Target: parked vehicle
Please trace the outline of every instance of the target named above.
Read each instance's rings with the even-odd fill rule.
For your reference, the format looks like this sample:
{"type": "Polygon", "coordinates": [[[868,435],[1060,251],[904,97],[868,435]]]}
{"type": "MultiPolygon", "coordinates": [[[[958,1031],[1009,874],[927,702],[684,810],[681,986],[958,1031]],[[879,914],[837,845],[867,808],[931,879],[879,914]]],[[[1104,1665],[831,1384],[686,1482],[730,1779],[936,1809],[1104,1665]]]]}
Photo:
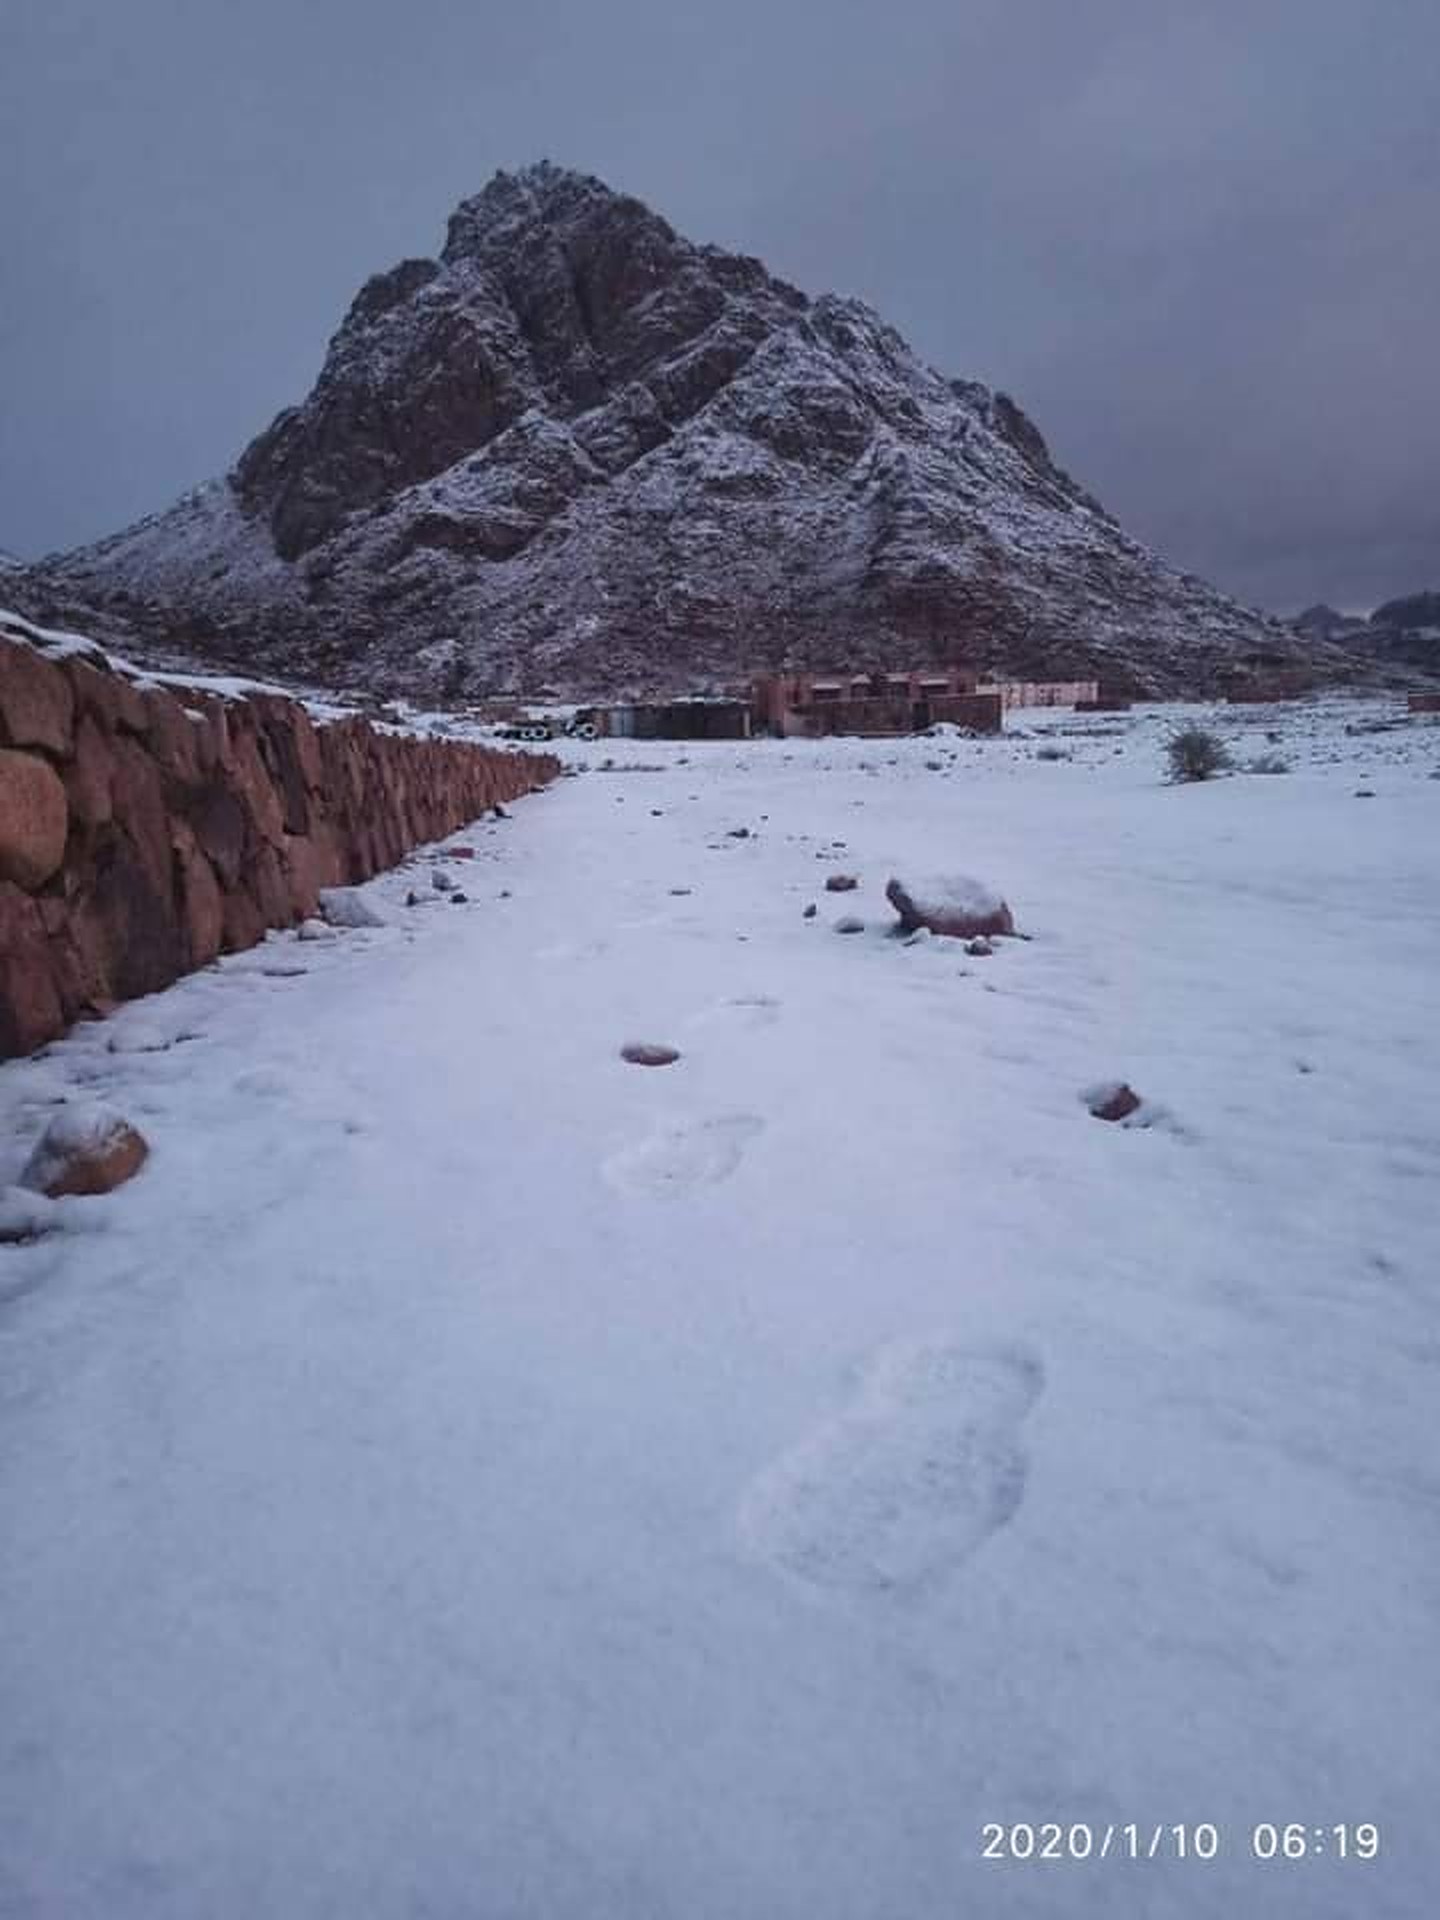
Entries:
{"type": "Polygon", "coordinates": [[[500,738],[536,743],[548,742],[559,736],[570,737],[592,742],[600,737],[600,730],[594,719],[582,712],[565,721],[532,717],[505,725],[498,730],[500,738]]]}

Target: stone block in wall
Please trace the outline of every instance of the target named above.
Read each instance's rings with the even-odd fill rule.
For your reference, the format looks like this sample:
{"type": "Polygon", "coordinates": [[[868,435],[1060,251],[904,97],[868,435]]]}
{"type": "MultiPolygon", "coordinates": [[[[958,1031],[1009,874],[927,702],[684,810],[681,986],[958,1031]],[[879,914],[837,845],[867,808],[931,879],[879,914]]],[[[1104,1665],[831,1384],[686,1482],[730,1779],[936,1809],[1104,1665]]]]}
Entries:
{"type": "Polygon", "coordinates": [[[246,887],[241,884],[223,895],[223,944],[226,951],[241,951],[255,945],[265,936],[266,925],[257,903],[246,887]]]}
{"type": "Polygon", "coordinates": [[[284,863],[289,882],[291,906],[297,919],[313,917],[318,907],[320,889],[343,884],[344,863],[328,827],[322,824],[311,835],[287,837],[283,851],[284,863]]]}
{"type": "Polygon", "coordinates": [[[152,893],[168,899],[172,886],[171,820],[158,765],[139,739],[117,734],[112,744],[114,771],[112,779],[112,802],[118,836],[128,841],[147,876],[152,893]]]}
{"type": "Polygon", "coordinates": [[[245,855],[247,838],[247,815],[235,791],[220,778],[215,778],[197,792],[188,803],[188,817],[199,844],[213,865],[224,888],[231,888],[238,882],[245,855]]]}
{"type": "Polygon", "coordinates": [[[62,771],[72,816],[83,828],[102,827],[113,815],[112,791],[114,760],[109,739],[91,713],[82,711],[76,723],[73,756],[62,771]]]}
{"type": "Polygon", "coordinates": [[[316,728],[307,711],[298,705],[293,708],[293,734],[295,750],[307,788],[312,794],[321,792],[324,783],[323,766],[316,728]]]}
{"type": "Polygon", "coordinates": [[[227,701],[212,692],[186,689],[187,701],[199,717],[191,720],[196,729],[198,755],[203,779],[207,779],[219,769],[229,769],[232,757],[227,701]]]}
{"type": "Polygon", "coordinates": [[[0,749],[0,880],[8,880],[33,893],[59,869],[64,858],[68,821],[68,804],[64,785],[52,766],[38,754],[12,749],[0,749]]]}
{"type": "Polygon", "coordinates": [[[267,843],[257,849],[246,869],[243,881],[244,889],[254,901],[266,928],[283,928],[292,925],[297,916],[293,901],[289,876],[278,851],[267,843]]]}
{"type": "Polygon", "coordinates": [[[296,742],[294,715],[300,711],[292,703],[271,697],[263,703],[256,701],[260,719],[259,741],[262,757],[280,800],[283,832],[293,835],[307,833],[310,823],[309,787],[296,742]]]}
{"type": "Polygon", "coordinates": [[[70,753],[73,731],[74,697],[70,684],[59,668],[27,645],[0,638],[0,741],[13,747],[40,749],[61,757],[70,753]]]}
{"type": "Polygon", "coordinates": [[[47,954],[47,965],[53,991],[58,998],[59,1010],[57,1022],[41,1037],[46,1040],[82,1013],[107,1011],[114,1003],[106,991],[105,983],[92,972],[78,938],[73,918],[67,915],[65,924],[50,936],[47,954]]]}
{"type": "Polygon", "coordinates": [[[189,824],[177,818],[172,824],[172,840],[177,872],[179,907],[190,967],[203,966],[215,959],[221,950],[224,933],[223,897],[214,871],[189,824]]]}
{"type": "Polygon", "coordinates": [[[125,831],[116,831],[97,853],[95,876],[84,905],[92,929],[93,951],[112,999],[121,1000],[160,990],[187,969],[187,949],[176,907],[168,823],[165,838],[165,876],[158,882],[149,860],[125,831]]]}
{"type": "Polygon", "coordinates": [[[278,793],[262,756],[253,719],[245,719],[231,727],[233,757],[231,773],[235,788],[253,823],[259,837],[273,846],[281,845],[285,829],[283,808],[278,793]]]}
{"type": "Polygon", "coordinates": [[[70,683],[79,711],[90,713],[106,732],[126,731],[142,735],[147,729],[147,716],[143,694],[134,682],[115,672],[81,659],[71,658],[64,663],[64,671],[70,683]]]}
{"type": "Polygon", "coordinates": [[[37,902],[12,882],[0,881],[0,1058],[31,1051],[58,1032],[65,1015],[55,980],[50,946],[37,902]]]}
{"type": "Polygon", "coordinates": [[[202,776],[201,751],[201,726],[191,719],[184,706],[168,692],[151,688],[144,693],[147,722],[146,741],[149,751],[162,773],[186,786],[198,785],[202,776]]]}
{"type": "Polygon", "coordinates": [[[52,935],[51,950],[55,965],[55,977],[67,1020],[85,1010],[104,1011],[119,998],[109,972],[116,940],[114,927],[107,926],[102,912],[87,889],[72,902],[64,932],[52,935]]]}

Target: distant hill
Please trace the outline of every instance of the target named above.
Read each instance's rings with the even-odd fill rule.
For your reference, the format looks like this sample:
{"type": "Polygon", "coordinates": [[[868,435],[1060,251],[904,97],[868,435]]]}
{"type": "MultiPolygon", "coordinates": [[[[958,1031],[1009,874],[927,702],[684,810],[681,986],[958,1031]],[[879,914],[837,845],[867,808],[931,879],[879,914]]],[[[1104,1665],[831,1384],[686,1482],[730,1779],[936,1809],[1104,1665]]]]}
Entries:
{"type": "Polygon", "coordinates": [[[1418,668],[1428,673],[1440,674],[1440,591],[1429,590],[1390,600],[1376,609],[1356,643],[1358,649],[1389,665],[1418,668]]]}
{"type": "Polygon", "coordinates": [[[1395,631],[1440,636],[1440,590],[1428,590],[1386,602],[1375,610],[1371,617],[1370,625],[1395,631]]]}
{"type": "Polygon", "coordinates": [[[1325,641],[1342,638],[1363,630],[1368,625],[1364,615],[1346,615],[1323,603],[1317,603],[1296,616],[1292,624],[1302,633],[1314,639],[1325,641]]]}

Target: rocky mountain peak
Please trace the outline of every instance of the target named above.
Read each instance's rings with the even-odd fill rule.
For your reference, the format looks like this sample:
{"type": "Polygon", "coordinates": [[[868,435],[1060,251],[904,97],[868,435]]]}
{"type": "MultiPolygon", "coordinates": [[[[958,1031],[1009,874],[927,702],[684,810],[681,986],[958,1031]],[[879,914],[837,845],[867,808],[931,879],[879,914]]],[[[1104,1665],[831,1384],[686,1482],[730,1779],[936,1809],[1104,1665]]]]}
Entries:
{"type": "Polygon", "coordinates": [[[1170,569],[1131,539],[1052,459],[1041,431],[1008,395],[928,368],[882,318],[858,300],[802,294],[751,258],[689,241],[638,199],[545,160],[494,178],[454,210],[438,258],[410,258],[365,282],[333,338],[312,391],[250,443],[231,474],[136,528],[53,565],[41,590],[82,594],[167,635],[183,633],[248,664],[363,680],[388,689],[679,688],[718,683],[761,664],[957,660],[1025,675],[1097,672],[1122,684],[1182,692],[1288,659],[1316,644],[1170,569]]]}
{"type": "Polygon", "coordinates": [[[332,342],[315,389],[303,406],[288,410],[245,451],[232,479],[246,510],[267,519],[278,554],[292,562],[321,544],[354,512],[476,453],[534,409],[567,419],[598,406],[617,388],[644,376],[722,322],[731,303],[745,299],[754,311],[737,316],[737,331],[753,340],[765,329],[767,307],[799,311],[805,298],[767,275],[759,263],[692,246],[640,203],[593,178],[543,162],[515,174],[501,173],[454,211],[440,260],[412,259],[366,281],[332,342]]]}
{"type": "Polygon", "coordinates": [[[543,160],[516,171],[498,171],[478,193],[461,201],[449,218],[443,258],[447,264],[470,258],[489,265],[508,250],[541,232],[561,247],[584,246],[598,233],[624,231],[637,247],[689,251],[667,222],[637,199],[614,190],[596,177],[543,160]]]}

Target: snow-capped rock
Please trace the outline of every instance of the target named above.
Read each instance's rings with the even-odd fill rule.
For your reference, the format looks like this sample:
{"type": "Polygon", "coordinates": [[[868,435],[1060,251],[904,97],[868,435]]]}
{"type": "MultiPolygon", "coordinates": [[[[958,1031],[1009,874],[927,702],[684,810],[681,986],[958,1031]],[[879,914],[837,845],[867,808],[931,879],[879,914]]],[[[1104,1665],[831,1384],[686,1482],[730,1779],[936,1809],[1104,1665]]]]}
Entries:
{"type": "Polygon", "coordinates": [[[48,1124],[22,1172],[20,1185],[53,1199],[65,1195],[93,1195],[105,1193],[133,1177],[147,1159],[149,1148],[144,1138],[118,1111],[99,1103],[87,1102],[64,1106],[48,1124]]]}
{"type": "Polygon", "coordinates": [[[907,933],[923,928],[933,934],[971,939],[1014,933],[1014,920],[1008,904],[993,887],[968,875],[893,877],[886,886],[886,896],[900,917],[900,928],[907,933]]]}
{"type": "Polygon", "coordinates": [[[319,908],[325,922],[332,928],[363,929],[383,927],[386,923],[384,916],[360,889],[348,887],[321,888],[318,895],[319,908]]]}

